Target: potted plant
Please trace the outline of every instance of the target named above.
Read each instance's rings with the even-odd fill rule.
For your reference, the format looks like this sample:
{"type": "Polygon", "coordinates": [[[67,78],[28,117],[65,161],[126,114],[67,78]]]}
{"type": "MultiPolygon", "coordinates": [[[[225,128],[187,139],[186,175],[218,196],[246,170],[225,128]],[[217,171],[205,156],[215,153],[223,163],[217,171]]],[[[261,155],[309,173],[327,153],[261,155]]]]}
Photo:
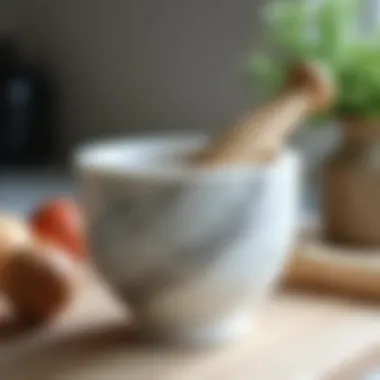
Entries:
{"type": "Polygon", "coordinates": [[[339,147],[325,162],[323,166],[322,197],[322,225],[327,238],[338,242],[365,245],[380,245],[380,34],[378,30],[367,28],[364,33],[360,26],[359,15],[363,2],[358,0],[329,0],[316,3],[303,0],[284,1],[280,0],[269,4],[265,12],[265,18],[268,26],[264,38],[265,54],[254,54],[250,62],[250,72],[256,83],[262,84],[268,95],[279,90],[283,84],[289,64],[302,60],[315,60],[323,62],[330,69],[337,86],[337,96],[335,104],[324,115],[319,115],[313,122],[324,120],[335,120],[339,122],[341,134],[339,147]]]}

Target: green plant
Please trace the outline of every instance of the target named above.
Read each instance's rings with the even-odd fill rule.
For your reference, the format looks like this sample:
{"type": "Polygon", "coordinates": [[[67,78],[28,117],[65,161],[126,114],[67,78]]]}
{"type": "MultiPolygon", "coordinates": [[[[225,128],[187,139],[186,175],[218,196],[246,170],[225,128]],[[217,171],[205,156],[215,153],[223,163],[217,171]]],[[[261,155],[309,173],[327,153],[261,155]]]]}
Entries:
{"type": "Polygon", "coordinates": [[[338,97],[335,105],[326,116],[333,117],[340,117],[357,116],[367,118],[380,118],[380,32],[375,29],[360,34],[359,29],[360,0],[325,0],[317,5],[305,0],[277,0],[269,3],[264,13],[267,26],[264,37],[264,44],[266,48],[266,54],[253,54],[249,64],[251,77],[255,84],[261,84],[266,94],[278,91],[283,84],[289,66],[294,62],[311,59],[323,62],[331,70],[338,89],[338,97]]]}

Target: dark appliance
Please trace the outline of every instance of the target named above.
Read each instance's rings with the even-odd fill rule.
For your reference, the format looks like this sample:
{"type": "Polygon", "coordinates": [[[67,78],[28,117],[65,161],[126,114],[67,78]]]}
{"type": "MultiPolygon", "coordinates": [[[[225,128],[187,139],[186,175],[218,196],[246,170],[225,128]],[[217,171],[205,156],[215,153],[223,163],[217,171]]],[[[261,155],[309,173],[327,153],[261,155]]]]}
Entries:
{"type": "Polygon", "coordinates": [[[48,79],[38,67],[24,62],[18,54],[17,48],[11,40],[5,39],[0,41],[0,166],[29,166],[47,164],[51,161],[54,153],[52,122],[52,94],[48,79]]]}

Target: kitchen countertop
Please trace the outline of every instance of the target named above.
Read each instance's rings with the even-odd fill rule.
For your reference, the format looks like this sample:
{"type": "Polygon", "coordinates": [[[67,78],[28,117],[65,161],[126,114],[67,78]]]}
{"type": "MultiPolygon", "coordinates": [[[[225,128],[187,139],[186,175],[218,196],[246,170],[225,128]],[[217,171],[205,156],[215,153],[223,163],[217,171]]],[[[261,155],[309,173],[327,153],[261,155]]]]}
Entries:
{"type": "MultiPolygon", "coordinates": [[[[98,379],[121,380],[232,380],[331,380],[335,379],[354,380],[364,379],[368,377],[328,377],[339,367],[346,369],[352,359],[360,358],[378,348],[380,343],[380,310],[374,305],[364,305],[313,296],[280,293],[268,300],[256,316],[258,324],[240,340],[227,345],[197,348],[155,344],[136,340],[124,309],[91,272],[83,277],[83,285],[71,307],[45,330],[21,330],[0,325],[0,367],[1,379],[29,380],[34,379],[65,380],[94,380],[98,379]]],[[[380,363],[371,359],[375,365],[380,363]]]]}

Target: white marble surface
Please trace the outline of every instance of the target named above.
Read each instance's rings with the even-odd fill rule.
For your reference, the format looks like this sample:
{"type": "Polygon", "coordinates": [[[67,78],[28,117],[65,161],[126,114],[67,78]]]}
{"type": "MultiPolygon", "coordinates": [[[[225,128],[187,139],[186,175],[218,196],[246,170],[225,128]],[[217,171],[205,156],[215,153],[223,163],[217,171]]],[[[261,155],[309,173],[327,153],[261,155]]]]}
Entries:
{"type": "Polygon", "coordinates": [[[282,150],[277,159],[267,164],[248,167],[224,168],[208,171],[187,165],[182,158],[196,154],[208,141],[204,136],[174,136],[111,141],[85,148],[76,158],[78,175],[81,179],[92,257],[99,271],[112,289],[136,311],[147,334],[181,343],[216,343],[233,340],[251,326],[245,323],[253,302],[256,309],[261,309],[262,300],[266,300],[282,270],[297,236],[299,212],[299,198],[301,165],[299,155],[291,150],[282,150]]]}

